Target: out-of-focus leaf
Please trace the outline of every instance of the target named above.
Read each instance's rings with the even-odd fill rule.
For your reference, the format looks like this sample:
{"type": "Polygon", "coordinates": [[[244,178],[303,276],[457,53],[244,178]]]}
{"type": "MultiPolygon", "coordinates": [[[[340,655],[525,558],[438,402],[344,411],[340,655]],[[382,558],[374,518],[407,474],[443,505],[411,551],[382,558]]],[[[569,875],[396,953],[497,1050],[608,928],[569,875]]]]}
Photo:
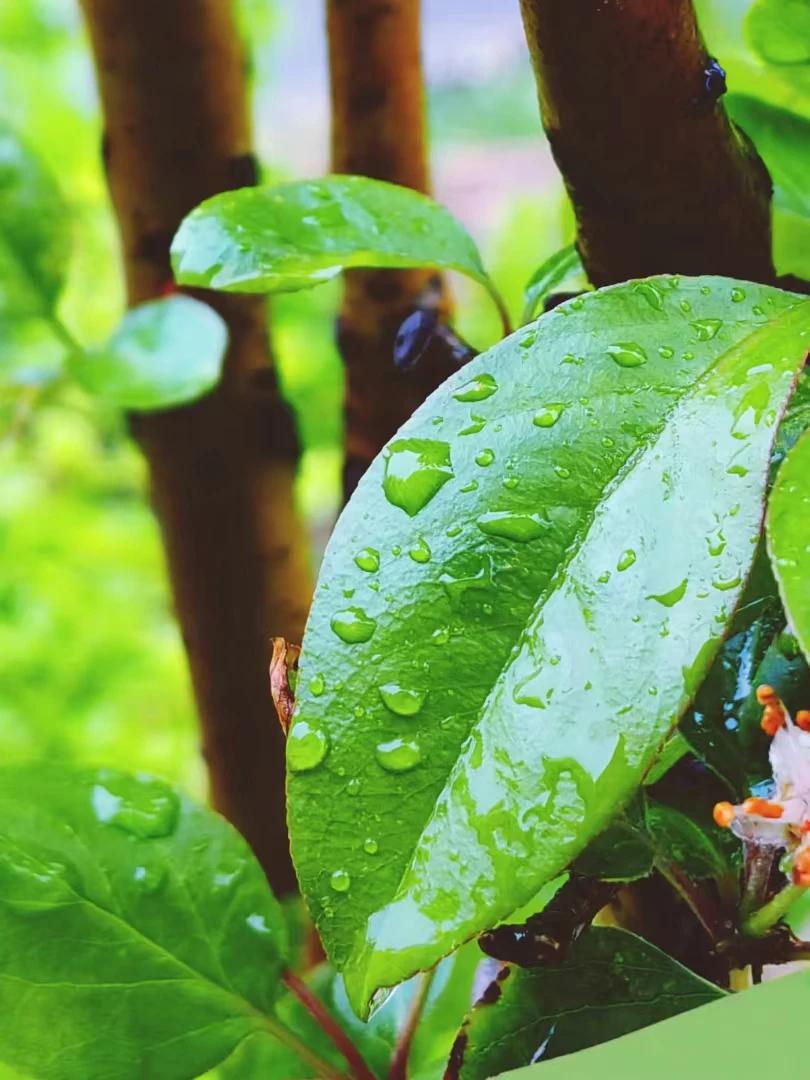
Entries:
{"type": "Polygon", "coordinates": [[[753,47],[767,63],[777,65],[810,65],[810,7],[805,0],[755,0],[748,13],[746,21],[746,33],[753,47]]]}
{"type": "Polygon", "coordinates": [[[412,189],[364,177],[339,175],[318,180],[287,183],[271,187],[252,187],[213,196],[191,212],[181,225],[171,248],[176,279],[182,284],[239,292],[270,292],[293,291],[318,285],[344,269],[355,267],[401,268],[418,266],[455,270],[468,275],[494,292],[475,244],[462,225],[443,207],[412,189]]]}
{"type": "Polygon", "coordinates": [[[5,123],[0,122],[0,318],[12,320],[35,316],[47,316],[52,313],[65,277],[69,253],[68,211],[54,180],[38,158],[5,123]]]}
{"type": "Polygon", "coordinates": [[[650,1080],[651,1075],[676,1078],[732,1077],[747,1078],[795,1074],[797,1066],[795,1040],[775,1038],[773,1033],[784,1028],[786,1017],[802,1016],[810,1006],[810,974],[803,972],[766,982],[748,991],[726,996],[721,1000],[683,1015],[672,1017],[635,1033],[565,1058],[505,1073],[500,1080],[593,1080],[598,1077],[626,1080],[650,1080]]]}
{"type": "Polygon", "coordinates": [[[777,477],[769,504],[767,526],[768,548],[784,605],[792,627],[806,657],[810,660],[810,431],[801,438],[787,455],[777,477]]]}
{"type": "Polygon", "coordinates": [[[75,1080],[76,1076],[156,1077],[185,1080],[217,1065],[250,1033],[284,1034],[274,1012],[286,944],[283,915],[244,839],[215,814],[194,805],[157,780],[109,771],[74,770],[43,765],[0,770],[0,935],[3,941],[0,986],[0,1059],[45,1080],[75,1080]]]}
{"type": "Polygon", "coordinates": [[[577,285],[581,288],[587,287],[587,281],[580,257],[574,245],[569,245],[553,255],[538,267],[527,283],[524,292],[524,309],[521,322],[527,323],[534,318],[548,296],[554,292],[571,279],[577,279],[577,285]]]}
{"type": "MultiPolygon", "coordinates": [[[[477,1005],[466,1028],[467,1041],[460,1071],[450,1073],[451,1080],[487,1080],[504,1070],[539,1061],[543,1062],[599,1044],[726,996],[722,990],[699,977],[644,940],[624,930],[592,927],[571,949],[563,965],[529,969],[513,968],[499,985],[501,991],[495,1002],[477,1005]]],[[[623,1073],[594,1072],[592,1076],[621,1077],[623,1073]]]]}
{"type": "MultiPolygon", "coordinates": [[[[752,97],[731,94],[727,100],[727,107],[732,117],[752,139],[765,162],[775,185],[774,205],[790,213],[810,219],[810,120],[752,97]]],[[[810,13],[810,4],[805,4],[805,9],[810,13]]]]}
{"type": "Polygon", "coordinates": [[[393,985],[509,915],[563,869],[603,830],[639,784],[661,744],[705,677],[744,587],[760,526],[774,432],[805,354],[810,303],[792,295],[729,280],[656,278],[589,293],[563,305],[475,360],[441,387],[401,430],[365,475],[332,537],[303,645],[296,709],[287,745],[293,850],[301,883],[332,960],[344,972],[353,1002],[361,1011],[379,986],[393,985]],[[384,864],[363,849],[367,837],[387,855],[384,864]]]}
{"type": "Polygon", "coordinates": [[[142,304],[128,312],[106,345],[93,350],[71,353],[68,363],[70,372],[86,391],[119,408],[140,411],[168,408],[194,400],[210,390],[219,379],[228,341],[227,327],[221,316],[207,305],[190,297],[177,295],[142,304]]]}

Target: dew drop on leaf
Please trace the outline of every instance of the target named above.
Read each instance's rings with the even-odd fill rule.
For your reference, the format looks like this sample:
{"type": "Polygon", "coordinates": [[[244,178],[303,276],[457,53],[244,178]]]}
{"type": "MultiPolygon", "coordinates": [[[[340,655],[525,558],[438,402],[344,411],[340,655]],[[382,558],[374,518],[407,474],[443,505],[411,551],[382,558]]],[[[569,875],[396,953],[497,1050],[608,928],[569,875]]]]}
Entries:
{"type": "Polygon", "coordinates": [[[734,287],[731,292],[731,300],[735,303],[739,303],[745,300],[746,294],[744,290],[740,288],[734,287]]]}
{"type": "Polygon", "coordinates": [[[607,351],[608,355],[620,366],[626,368],[634,368],[642,365],[647,362],[647,357],[646,353],[642,347],[636,343],[632,342],[623,342],[608,346],[607,351]]]}
{"type": "Polygon", "coordinates": [[[289,732],[286,745],[286,756],[288,768],[293,772],[302,772],[311,770],[319,766],[327,754],[329,743],[328,737],[324,732],[304,719],[294,722],[289,732]]]}
{"type": "Polygon", "coordinates": [[[723,579],[716,579],[712,581],[712,586],[719,591],[728,591],[737,587],[741,584],[741,576],[738,574],[732,577],[723,579]]]}
{"type": "Polygon", "coordinates": [[[549,529],[549,522],[537,514],[517,513],[510,511],[497,511],[481,515],[477,521],[478,528],[485,534],[520,542],[526,542],[539,538],[549,529]]]}
{"type": "Polygon", "coordinates": [[[364,841],[363,848],[366,853],[370,855],[376,855],[379,850],[378,842],[372,838],[368,838],[364,841]]]}
{"type": "Polygon", "coordinates": [[[454,475],[451,462],[449,444],[443,441],[422,439],[401,439],[392,443],[385,452],[385,466],[383,489],[386,497],[391,504],[402,509],[410,516],[415,516],[454,475]]]}
{"type": "Polygon", "coordinates": [[[422,709],[426,696],[426,692],[421,690],[406,687],[396,682],[389,682],[378,687],[380,697],[388,709],[397,715],[410,717],[415,715],[422,709]]]}
{"type": "Polygon", "coordinates": [[[538,427],[543,428],[551,428],[557,423],[564,410],[564,406],[560,404],[550,404],[545,406],[536,412],[533,418],[533,424],[538,427]]]}
{"type": "Polygon", "coordinates": [[[415,543],[410,549],[408,553],[410,558],[415,562],[420,564],[424,564],[430,561],[432,554],[431,550],[427,542],[423,537],[419,537],[415,543]]]}
{"type": "Polygon", "coordinates": [[[476,455],[475,460],[476,464],[482,467],[488,467],[495,461],[495,455],[493,450],[489,448],[485,448],[476,455]]]}
{"type": "Polygon", "coordinates": [[[351,878],[347,871],[339,869],[333,872],[330,877],[330,886],[335,892],[344,893],[349,890],[351,883],[351,878]]]}
{"type": "Polygon", "coordinates": [[[102,778],[103,782],[94,785],[91,796],[92,808],[98,821],[104,824],[114,826],[141,839],[159,838],[170,835],[175,827],[179,810],[178,796],[167,785],[152,779],[110,774],[102,778]]]}
{"type": "Polygon", "coordinates": [[[666,607],[673,607],[683,599],[686,593],[688,584],[688,580],[685,578],[677,585],[669,591],[659,594],[651,594],[646,599],[651,599],[666,607]]]}
{"type": "Polygon", "coordinates": [[[379,551],[371,547],[367,547],[362,550],[356,555],[354,560],[356,565],[363,571],[371,573],[379,571],[380,557],[379,551]]]}
{"type": "Polygon", "coordinates": [[[461,402],[475,402],[487,399],[497,392],[498,385],[493,375],[485,373],[472,379],[466,383],[452,395],[455,399],[461,402]]]}
{"type": "Polygon", "coordinates": [[[376,621],[359,608],[351,607],[335,613],[332,617],[330,623],[331,628],[338,637],[345,642],[351,644],[367,642],[372,636],[376,628],[376,621]]]}
{"type": "Polygon", "coordinates": [[[318,673],[309,681],[309,689],[313,696],[318,697],[324,693],[325,689],[325,681],[322,674],[318,673]]]}
{"type": "Polygon", "coordinates": [[[661,357],[665,359],[671,359],[674,355],[674,351],[671,347],[667,346],[661,346],[658,348],[658,352],[661,357]]]}
{"type": "Polygon", "coordinates": [[[706,318],[708,319],[696,320],[691,324],[697,335],[699,341],[705,342],[714,338],[717,334],[723,325],[722,320],[714,318],[706,318]]]}
{"type": "Polygon", "coordinates": [[[625,571],[634,565],[637,557],[635,551],[631,549],[626,549],[621,555],[616,565],[617,571],[621,572],[625,571]]]}
{"type": "Polygon", "coordinates": [[[415,767],[421,760],[421,749],[417,741],[398,738],[388,741],[382,742],[376,746],[376,757],[379,764],[389,772],[405,772],[415,767]]]}
{"type": "Polygon", "coordinates": [[[633,291],[643,297],[654,310],[663,310],[664,299],[663,295],[657,286],[651,282],[641,282],[634,287],[633,291]]]}

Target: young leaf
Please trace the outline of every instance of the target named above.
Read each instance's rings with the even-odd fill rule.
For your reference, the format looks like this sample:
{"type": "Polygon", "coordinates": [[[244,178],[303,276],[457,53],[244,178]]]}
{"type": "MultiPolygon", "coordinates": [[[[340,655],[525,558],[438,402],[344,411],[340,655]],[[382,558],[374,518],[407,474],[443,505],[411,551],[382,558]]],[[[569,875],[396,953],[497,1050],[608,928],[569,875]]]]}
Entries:
{"type": "MultiPolygon", "coordinates": [[[[448,1080],[486,1080],[505,1070],[541,1060],[545,1061],[607,1041],[726,996],[723,991],[687,969],[641,938],[624,930],[592,927],[571,949],[564,963],[557,967],[505,969],[504,978],[496,984],[501,993],[489,995],[476,1006],[457,1046],[463,1053],[461,1068],[449,1071],[448,1080]]],[[[621,1073],[593,1073],[608,1077],[621,1073]]]]}
{"type": "Polygon", "coordinates": [[[626,802],[701,683],[740,595],[759,533],[768,465],[775,429],[806,351],[810,302],[767,288],[721,279],[656,278],[593,292],[564,305],[476,359],[433,394],[374,462],[345,511],[330,543],[304,641],[295,715],[287,745],[292,843],[301,883],[333,961],[344,971],[353,1004],[363,1011],[377,988],[395,984],[509,914],[570,863],[626,802]],[[365,837],[381,855],[367,855],[365,837]]]}
{"type": "Polygon", "coordinates": [[[570,279],[575,277],[580,279],[579,284],[587,282],[579,255],[574,245],[570,245],[550,257],[536,270],[527,283],[524,292],[524,309],[522,317],[522,323],[532,321],[547,297],[570,279]]]}
{"type": "Polygon", "coordinates": [[[68,369],[85,390],[122,409],[144,411],[167,408],[194,400],[210,390],[219,379],[228,341],[227,327],[221,316],[206,304],[187,296],[176,295],[145,303],[128,311],[107,344],[97,349],[71,353],[68,362],[68,369]]]}
{"type": "Polygon", "coordinates": [[[769,552],[785,608],[796,636],[806,657],[810,660],[810,432],[806,432],[787,455],[780,469],[769,504],[767,530],[769,552]]]}
{"type": "Polygon", "coordinates": [[[782,66],[810,65],[810,8],[805,0],[756,0],[749,10],[746,19],[747,35],[754,49],[769,63],[782,66]]]}
{"type": "Polygon", "coordinates": [[[768,168],[775,185],[775,205],[786,211],[810,219],[810,120],[758,99],[742,95],[730,95],[726,104],[731,116],[754,142],[768,168]]]}
{"type": "Polygon", "coordinates": [[[0,283],[0,316],[11,319],[34,316],[47,316],[53,311],[66,274],[69,250],[68,213],[58,187],[39,159],[5,123],[0,123],[0,283]]]}
{"type": "Polygon", "coordinates": [[[574,1055],[502,1074],[497,1080],[592,1080],[599,1077],[627,1080],[649,1080],[650,1076],[673,1077],[734,1077],[791,1076],[797,1072],[797,1049],[794,1040],[775,1038],[773,1033],[783,1028],[786,1017],[801,1016],[810,1005],[810,974],[803,972],[775,979],[742,993],[727,995],[721,1000],[574,1055]]]}
{"type": "Polygon", "coordinates": [[[459,271],[484,285],[502,308],[474,243],[462,225],[445,208],[413,189],[363,177],[338,175],[322,179],[226,192],[205,201],[183,221],[172,245],[172,262],[179,283],[228,291],[261,293],[299,290],[321,284],[343,269],[362,267],[402,268],[419,266],[459,271]]]}
{"type": "Polygon", "coordinates": [[[226,1058],[241,1040],[253,1034],[268,1039],[285,1033],[273,1015],[286,948],[283,915],[245,841],[216,814],[194,805],[157,780],[109,771],[88,771],[42,765],[0,770],[0,936],[4,945],[0,985],[0,1060],[46,1080],[94,1076],[192,1078],[226,1058]]]}

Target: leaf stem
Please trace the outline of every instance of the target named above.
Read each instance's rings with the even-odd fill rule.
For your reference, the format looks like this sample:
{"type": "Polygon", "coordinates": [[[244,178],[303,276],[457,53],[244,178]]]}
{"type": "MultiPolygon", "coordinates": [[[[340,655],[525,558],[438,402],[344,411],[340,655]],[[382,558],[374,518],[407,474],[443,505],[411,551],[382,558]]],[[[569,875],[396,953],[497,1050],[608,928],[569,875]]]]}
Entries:
{"type": "Polygon", "coordinates": [[[391,1064],[389,1075],[389,1080],[407,1080],[408,1060],[414,1037],[418,1028],[419,1024],[435,973],[434,969],[429,972],[423,973],[417,986],[407,1015],[403,1026],[399,1034],[391,1064]]]}
{"type": "Polygon", "coordinates": [[[51,311],[48,315],[48,322],[55,335],[68,353],[83,352],[83,347],[65,324],[55,312],[51,311]]]}
{"type": "MultiPolygon", "coordinates": [[[[283,975],[283,980],[288,989],[294,994],[332,1042],[344,1058],[349,1066],[352,1080],[376,1080],[374,1075],[347,1034],[331,1015],[320,1000],[312,992],[291,970],[286,969],[283,975]]],[[[333,1070],[329,1075],[330,1079],[337,1075],[333,1070]]]]}
{"type": "Polygon", "coordinates": [[[271,1035],[295,1053],[314,1070],[319,1080],[349,1080],[346,1076],[325,1060],[301,1038],[284,1025],[270,1018],[264,1017],[264,1024],[271,1035]]]}
{"type": "Polygon", "coordinates": [[[505,302],[502,296],[489,277],[484,280],[485,286],[497,308],[501,321],[504,337],[510,335],[513,331],[510,315],[505,302]]]}
{"type": "Polygon", "coordinates": [[[746,935],[754,937],[762,937],[778,922],[782,919],[789,909],[806,891],[806,887],[792,884],[788,884],[770,900],[747,917],[743,923],[742,930],[746,935]]]}

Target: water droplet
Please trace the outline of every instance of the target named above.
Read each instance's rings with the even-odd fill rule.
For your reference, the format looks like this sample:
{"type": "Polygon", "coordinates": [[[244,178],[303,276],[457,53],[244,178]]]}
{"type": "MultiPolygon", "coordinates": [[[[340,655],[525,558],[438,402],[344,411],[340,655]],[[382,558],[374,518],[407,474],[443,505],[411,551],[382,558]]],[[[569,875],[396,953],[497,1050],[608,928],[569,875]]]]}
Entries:
{"type": "Polygon", "coordinates": [[[340,869],[333,871],[330,877],[330,887],[336,892],[341,893],[345,893],[350,889],[351,883],[351,878],[347,871],[340,869]]]}
{"type": "Polygon", "coordinates": [[[403,772],[408,771],[417,765],[421,759],[421,748],[416,741],[397,738],[392,740],[380,743],[376,748],[376,757],[379,764],[389,772],[403,772]]]}
{"type": "Polygon", "coordinates": [[[361,783],[358,778],[354,777],[348,783],[346,787],[347,794],[353,797],[359,795],[361,788],[361,783]]]}
{"type": "Polygon", "coordinates": [[[727,474],[743,477],[747,475],[749,470],[745,467],[739,464],[731,466],[726,470],[727,474]]]}
{"type": "Polygon", "coordinates": [[[325,681],[323,675],[319,673],[312,678],[309,683],[309,689],[313,696],[319,697],[325,692],[325,681]]]}
{"type": "Polygon", "coordinates": [[[680,310],[684,313],[688,313],[692,311],[692,306],[689,301],[684,299],[685,300],[680,301],[679,306],[680,310]]]}
{"type": "Polygon", "coordinates": [[[527,331],[520,340],[519,344],[522,349],[528,349],[535,343],[537,334],[536,335],[536,330],[527,331]]]}
{"type": "Polygon", "coordinates": [[[622,554],[617,562],[616,568],[618,572],[622,572],[630,568],[636,561],[637,556],[635,551],[631,549],[627,549],[622,554]]]}
{"type": "Polygon", "coordinates": [[[647,357],[646,353],[642,347],[636,343],[632,342],[623,342],[611,345],[607,349],[608,355],[620,366],[626,368],[634,368],[642,365],[647,362],[647,357]]]}
{"type": "Polygon", "coordinates": [[[502,481],[502,486],[509,490],[513,490],[519,486],[520,481],[518,477],[510,476],[506,476],[502,481]]]}
{"type": "Polygon", "coordinates": [[[446,644],[450,638],[450,631],[448,627],[440,627],[433,632],[431,636],[431,640],[434,645],[440,646],[446,644]]]}
{"type": "Polygon", "coordinates": [[[562,479],[568,479],[571,474],[569,469],[563,466],[555,465],[554,470],[558,477],[562,479]]]}
{"type": "Polygon", "coordinates": [[[602,446],[606,448],[611,448],[615,446],[615,441],[612,437],[608,436],[603,436],[601,440],[602,446]]]}
{"type": "Polygon", "coordinates": [[[639,282],[635,287],[633,291],[642,296],[648,302],[650,306],[656,310],[662,310],[664,301],[663,294],[653,282],[639,282]]]}
{"type": "Polygon", "coordinates": [[[470,482],[464,485],[459,489],[461,493],[470,493],[478,489],[479,485],[477,480],[471,480],[470,482]]]}
{"type": "Polygon", "coordinates": [[[694,321],[690,324],[696,332],[699,341],[705,342],[714,338],[721,328],[723,324],[722,320],[714,318],[708,318],[694,321]]]}
{"type": "Polygon", "coordinates": [[[272,935],[272,930],[267,924],[265,916],[258,913],[253,913],[247,917],[245,921],[249,929],[254,933],[262,937],[266,937],[272,935]]]}
{"type": "Polygon", "coordinates": [[[451,526],[447,528],[446,532],[446,536],[451,539],[456,537],[461,534],[462,530],[461,526],[456,524],[451,526]]]}
{"type": "Polygon", "coordinates": [[[674,351],[671,347],[667,346],[661,346],[658,348],[658,352],[661,357],[665,359],[671,359],[674,355],[674,351]]]}
{"type": "Polygon", "coordinates": [[[741,576],[738,574],[732,577],[724,579],[716,579],[712,581],[712,586],[719,591],[728,591],[738,587],[742,581],[741,576]]]}
{"type": "Polygon", "coordinates": [[[720,556],[724,551],[726,547],[726,540],[722,530],[718,528],[717,530],[706,537],[707,546],[710,555],[714,557],[720,556]]]}
{"type": "Polygon", "coordinates": [[[673,607],[683,599],[686,593],[688,584],[687,579],[683,579],[679,584],[667,592],[660,594],[652,594],[647,596],[647,598],[655,601],[664,606],[669,608],[673,607]]]}
{"type": "Polygon", "coordinates": [[[166,869],[163,867],[147,867],[142,865],[135,867],[133,874],[133,878],[140,892],[147,894],[152,894],[156,892],[163,883],[166,877],[166,869]]]}
{"type": "Polygon", "coordinates": [[[380,552],[373,548],[367,547],[362,550],[356,555],[354,560],[356,565],[363,571],[371,573],[379,571],[380,562],[380,552]]]}
{"type": "Polygon", "coordinates": [[[541,428],[551,428],[557,423],[564,410],[564,405],[560,404],[548,404],[535,413],[533,420],[534,425],[541,428]]]}
{"type": "Polygon", "coordinates": [[[483,430],[486,425],[486,421],[485,418],[471,412],[470,417],[470,423],[459,431],[459,435],[463,436],[476,434],[483,430]]]}
{"type": "Polygon", "coordinates": [[[334,633],[343,641],[350,644],[367,642],[373,635],[376,629],[376,620],[368,616],[362,609],[355,607],[350,607],[335,613],[331,618],[330,625],[334,633]]]}
{"type": "Polygon", "coordinates": [[[365,852],[370,855],[376,855],[379,850],[378,842],[372,838],[367,838],[364,842],[363,847],[365,852]]]}
{"type": "Polygon", "coordinates": [[[477,402],[489,398],[497,392],[498,385],[493,375],[484,373],[465,383],[452,397],[461,402],[477,402]]]}
{"type": "Polygon", "coordinates": [[[482,515],[477,521],[478,528],[485,534],[519,542],[527,542],[538,538],[548,531],[550,523],[537,514],[519,513],[508,511],[497,511],[482,515]]]}
{"type": "Polygon", "coordinates": [[[302,719],[293,723],[288,735],[286,747],[286,755],[288,768],[293,772],[303,772],[316,768],[324,759],[328,751],[329,741],[326,733],[302,719]]]}
{"type": "Polygon", "coordinates": [[[605,584],[609,582],[611,575],[609,571],[604,571],[598,576],[597,581],[601,584],[605,584]]]}
{"type": "Polygon", "coordinates": [[[456,601],[469,590],[480,590],[489,588],[492,583],[492,570],[491,561],[485,553],[473,551],[460,551],[450,559],[439,579],[451,601],[456,601]]]}
{"type": "Polygon", "coordinates": [[[764,309],[759,305],[754,305],[752,308],[752,313],[756,316],[761,317],[765,316],[764,309]]]}
{"type": "Polygon", "coordinates": [[[736,287],[731,290],[731,300],[735,303],[739,303],[745,300],[746,294],[744,290],[736,287]]]}
{"type": "Polygon", "coordinates": [[[694,357],[694,353],[690,351],[685,351],[683,354],[683,361],[691,361],[694,357]]]}
{"type": "Polygon", "coordinates": [[[380,696],[388,709],[397,715],[410,717],[416,715],[422,708],[427,695],[426,691],[405,687],[395,681],[378,686],[380,696]]]}
{"type": "Polygon", "coordinates": [[[392,442],[385,451],[385,473],[383,483],[383,490],[389,502],[402,509],[410,516],[414,516],[427,505],[438,492],[454,475],[451,462],[449,444],[437,440],[417,439],[403,439],[392,442]]]}
{"type": "Polygon", "coordinates": [[[391,549],[391,553],[394,557],[398,557],[401,555],[402,549],[400,545],[394,545],[391,549]]]}
{"type": "Polygon", "coordinates": [[[476,464],[482,467],[488,467],[495,461],[495,455],[493,450],[489,448],[485,448],[476,455],[475,460],[476,464]]]}
{"type": "Polygon", "coordinates": [[[93,786],[91,797],[92,808],[97,819],[101,823],[116,827],[141,839],[161,838],[170,835],[175,827],[179,810],[178,796],[165,783],[145,777],[119,775],[106,771],[101,774],[101,782],[93,786]]]}
{"type": "Polygon", "coordinates": [[[432,554],[430,547],[423,537],[419,537],[411,548],[408,553],[410,558],[415,562],[420,564],[424,564],[430,561],[432,554]]]}

